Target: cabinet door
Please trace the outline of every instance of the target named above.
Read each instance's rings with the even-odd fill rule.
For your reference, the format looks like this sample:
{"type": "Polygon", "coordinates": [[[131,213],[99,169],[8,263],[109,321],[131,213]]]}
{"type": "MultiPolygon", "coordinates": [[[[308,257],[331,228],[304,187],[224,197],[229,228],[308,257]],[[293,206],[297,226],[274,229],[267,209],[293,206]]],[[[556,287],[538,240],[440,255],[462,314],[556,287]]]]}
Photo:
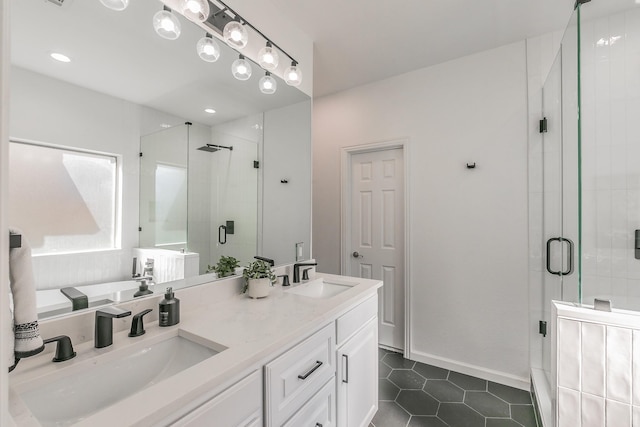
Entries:
{"type": "Polygon", "coordinates": [[[366,427],[376,413],[378,406],[378,355],[377,345],[378,341],[377,324],[377,317],[370,321],[355,335],[337,350],[337,364],[338,368],[337,381],[337,395],[338,427],[366,427]]]}
{"type": "Polygon", "coordinates": [[[332,427],[336,425],[335,388],[335,379],[333,378],[308,402],[290,419],[282,427],[332,427]]]}
{"type": "Polygon", "coordinates": [[[262,377],[260,371],[256,371],[250,375],[185,416],[172,425],[172,427],[209,427],[214,426],[237,427],[253,427],[262,426],[262,415],[263,411],[262,398],[262,377]]]}

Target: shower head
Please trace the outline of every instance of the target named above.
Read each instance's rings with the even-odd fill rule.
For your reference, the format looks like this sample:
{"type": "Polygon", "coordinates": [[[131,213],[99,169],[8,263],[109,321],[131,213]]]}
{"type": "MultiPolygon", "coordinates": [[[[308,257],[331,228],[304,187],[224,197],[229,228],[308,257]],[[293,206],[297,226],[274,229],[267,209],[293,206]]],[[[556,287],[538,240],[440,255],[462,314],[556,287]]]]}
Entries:
{"type": "Polygon", "coordinates": [[[233,146],[224,146],[212,144],[205,144],[207,145],[198,148],[198,150],[200,150],[210,152],[215,152],[221,150],[219,149],[224,149],[233,150],[233,146]]]}

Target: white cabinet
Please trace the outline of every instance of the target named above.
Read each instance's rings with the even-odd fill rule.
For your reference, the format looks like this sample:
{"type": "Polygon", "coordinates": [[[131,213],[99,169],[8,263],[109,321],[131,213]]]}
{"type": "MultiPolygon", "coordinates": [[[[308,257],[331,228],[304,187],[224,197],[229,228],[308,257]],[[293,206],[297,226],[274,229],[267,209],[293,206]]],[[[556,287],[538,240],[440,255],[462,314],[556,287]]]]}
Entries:
{"type": "Polygon", "coordinates": [[[290,419],[282,427],[334,427],[336,423],[335,379],[333,378],[308,402],[290,419]]]}
{"type": "Polygon", "coordinates": [[[263,423],[262,386],[262,376],[260,371],[256,371],[251,374],[191,412],[173,424],[172,427],[209,427],[213,426],[236,427],[262,427],[263,423]]]}
{"type": "MultiPolygon", "coordinates": [[[[337,403],[338,427],[367,427],[378,409],[378,342],[377,317],[374,311],[373,317],[367,316],[369,320],[354,334],[337,349],[337,403]]],[[[352,317],[361,320],[361,314],[368,311],[370,305],[377,307],[377,297],[374,297],[352,310],[358,315],[352,317]]],[[[354,322],[348,322],[349,330],[353,330],[354,322]]],[[[340,336],[340,322],[338,322],[338,336],[340,336]]]]}
{"type": "Polygon", "coordinates": [[[266,427],[280,426],[295,413],[331,379],[335,377],[335,326],[333,321],[304,341],[266,365],[265,374],[266,427]]]}

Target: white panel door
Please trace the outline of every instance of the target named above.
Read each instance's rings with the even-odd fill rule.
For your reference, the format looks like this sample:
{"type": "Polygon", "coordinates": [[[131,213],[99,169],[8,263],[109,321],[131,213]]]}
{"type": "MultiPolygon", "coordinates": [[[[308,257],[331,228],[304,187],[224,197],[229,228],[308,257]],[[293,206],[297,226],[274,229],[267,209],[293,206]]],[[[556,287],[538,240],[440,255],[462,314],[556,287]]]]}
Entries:
{"type": "Polygon", "coordinates": [[[350,246],[347,254],[350,258],[348,275],[381,280],[385,283],[379,291],[379,343],[384,346],[400,350],[404,349],[404,175],[403,152],[402,148],[396,148],[355,154],[351,155],[351,190],[350,246]]]}

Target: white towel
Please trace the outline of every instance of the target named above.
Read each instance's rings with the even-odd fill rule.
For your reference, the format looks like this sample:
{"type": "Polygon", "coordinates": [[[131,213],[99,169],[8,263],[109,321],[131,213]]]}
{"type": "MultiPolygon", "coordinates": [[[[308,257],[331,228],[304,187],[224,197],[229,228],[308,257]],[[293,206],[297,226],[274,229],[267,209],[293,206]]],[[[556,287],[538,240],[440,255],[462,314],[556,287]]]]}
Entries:
{"type": "Polygon", "coordinates": [[[19,359],[40,353],[44,348],[43,340],[40,336],[37,318],[36,292],[32,266],[31,249],[23,233],[16,229],[10,229],[11,233],[22,234],[22,244],[20,248],[10,248],[9,270],[10,276],[10,285],[13,298],[14,347],[15,357],[19,359]]]}

